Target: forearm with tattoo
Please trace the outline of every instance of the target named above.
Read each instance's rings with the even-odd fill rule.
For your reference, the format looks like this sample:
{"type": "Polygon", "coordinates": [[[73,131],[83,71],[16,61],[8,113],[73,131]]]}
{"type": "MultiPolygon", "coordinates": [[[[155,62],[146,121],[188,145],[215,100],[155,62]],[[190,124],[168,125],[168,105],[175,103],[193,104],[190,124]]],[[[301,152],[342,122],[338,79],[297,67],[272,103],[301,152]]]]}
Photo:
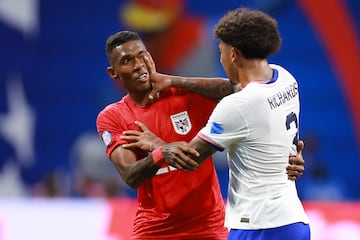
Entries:
{"type": "Polygon", "coordinates": [[[215,99],[220,99],[234,92],[235,87],[228,79],[222,78],[205,78],[187,77],[189,78],[183,77],[175,77],[171,79],[172,81],[171,86],[185,89],[192,92],[199,94],[203,96],[215,99]]]}

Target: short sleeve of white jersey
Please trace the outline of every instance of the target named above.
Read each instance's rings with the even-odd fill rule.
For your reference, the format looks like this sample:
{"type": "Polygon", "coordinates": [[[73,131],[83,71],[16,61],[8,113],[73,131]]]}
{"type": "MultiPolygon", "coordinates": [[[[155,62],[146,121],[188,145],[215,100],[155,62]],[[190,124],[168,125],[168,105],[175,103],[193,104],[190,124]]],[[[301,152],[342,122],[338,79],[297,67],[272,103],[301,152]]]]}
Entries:
{"type": "Polygon", "coordinates": [[[199,132],[198,136],[202,139],[208,142],[214,146],[217,150],[221,151],[225,149],[230,147],[231,143],[238,142],[241,138],[245,138],[247,134],[247,129],[245,120],[243,116],[239,110],[239,106],[234,104],[233,99],[237,93],[236,93],[224,98],[218,103],[210,117],[205,127],[199,132]]]}

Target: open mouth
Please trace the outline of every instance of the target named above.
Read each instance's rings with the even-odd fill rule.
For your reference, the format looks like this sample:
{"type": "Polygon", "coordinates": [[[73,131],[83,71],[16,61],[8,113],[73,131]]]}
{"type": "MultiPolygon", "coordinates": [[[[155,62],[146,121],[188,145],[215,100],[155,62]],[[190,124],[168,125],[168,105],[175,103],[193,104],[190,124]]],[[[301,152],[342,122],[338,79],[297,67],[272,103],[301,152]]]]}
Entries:
{"type": "Polygon", "coordinates": [[[140,74],[137,78],[137,80],[138,80],[142,82],[144,82],[148,80],[148,74],[146,73],[142,73],[144,74],[140,74]]]}

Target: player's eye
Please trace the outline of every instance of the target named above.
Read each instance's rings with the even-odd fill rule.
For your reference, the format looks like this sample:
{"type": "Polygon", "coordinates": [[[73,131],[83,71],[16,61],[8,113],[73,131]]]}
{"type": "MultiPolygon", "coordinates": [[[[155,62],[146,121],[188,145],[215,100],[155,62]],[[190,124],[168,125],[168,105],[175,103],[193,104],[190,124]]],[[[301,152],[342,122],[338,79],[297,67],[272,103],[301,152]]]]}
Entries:
{"type": "Polygon", "coordinates": [[[124,58],[122,62],[124,64],[128,64],[131,60],[131,58],[124,58]]]}

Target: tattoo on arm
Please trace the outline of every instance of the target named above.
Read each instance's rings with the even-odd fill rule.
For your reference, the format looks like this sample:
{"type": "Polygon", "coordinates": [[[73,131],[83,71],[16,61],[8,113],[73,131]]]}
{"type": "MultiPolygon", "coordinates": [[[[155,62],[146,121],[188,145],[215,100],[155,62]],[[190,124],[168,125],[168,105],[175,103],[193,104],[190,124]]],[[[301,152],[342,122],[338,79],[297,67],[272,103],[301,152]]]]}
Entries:
{"type": "Polygon", "coordinates": [[[220,99],[234,92],[235,86],[228,80],[224,78],[199,78],[193,77],[189,78],[179,77],[175,77],[172,81],[172,85],[176,87],[182,88],[187,90],[201,95],[207,97],[215,99],[220,99]]]}

